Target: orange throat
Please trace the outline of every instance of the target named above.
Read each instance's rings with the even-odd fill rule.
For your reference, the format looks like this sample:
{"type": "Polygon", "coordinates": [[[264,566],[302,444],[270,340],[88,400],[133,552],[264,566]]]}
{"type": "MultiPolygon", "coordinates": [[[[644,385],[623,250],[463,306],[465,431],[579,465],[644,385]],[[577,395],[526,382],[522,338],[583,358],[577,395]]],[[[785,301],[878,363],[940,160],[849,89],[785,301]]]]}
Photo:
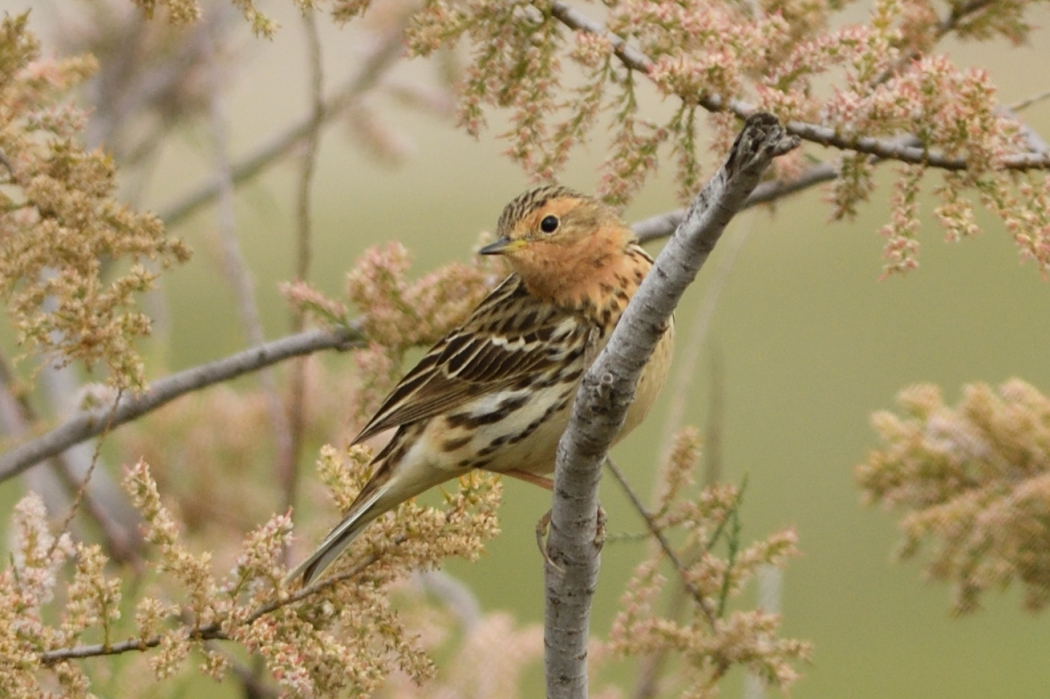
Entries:
{"type": "Polygon", "coordinates": [[[584,316],[602,325],[615,323],[651,266],[651,260],[645,252],[633,243],[634,235],[629,229],[609,227],[569,247],[537,242],[534,248],[514,261],[514,267],[523,279],[530,293],[540,299],[584,316]]]}

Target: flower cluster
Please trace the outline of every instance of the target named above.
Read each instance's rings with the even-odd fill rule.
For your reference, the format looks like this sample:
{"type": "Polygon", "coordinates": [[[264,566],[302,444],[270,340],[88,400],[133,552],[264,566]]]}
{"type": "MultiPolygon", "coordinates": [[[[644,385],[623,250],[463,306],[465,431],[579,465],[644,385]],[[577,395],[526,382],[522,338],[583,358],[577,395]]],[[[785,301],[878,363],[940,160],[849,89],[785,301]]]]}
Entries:
{"type": "Polygon", "coordinates": [[[733,486],[715,485],[703,489],[695,499],[686,498],[699,457],[697,432],[688,429],[680,434],[662,475],[658,509],[652,516],[652,526],[664,534],[685,534],[680,550],[659,549],[637,567],[629,583],[610,635],[611,650],[622,655],[676,654],[681,657],[680,690],[689,697],[711,697],[717,695],[717,682],[734,666],[746,666],[768,685],[785,688],[799,677],[792,662],[809,659],[810,645],[804,641],[778,638],[779,615],[763,610],[727,610],[727,603],[764,567],[785,565],[787,559],[797,554],[795,531],[785,530],[741,548],[739,512],[742,492],[733,486]],[[690,611],[683,620],[665,616],[657,607],[665,590],[674,587],[660,571],[663,557],[670,557],[672,572],[691,601],[690,611]],[[722,545],[727,552],[722,557],[715,552],[722,545]]]}
{"type": "MultiPolygon", "coordinates": [[[[804,122],[798,134],[814,146],[806,157],[822,157],[817,145],[839,148],[840,175],[829,187],[833,218],[853,215],[874,189],[871,173],[886,158],[929,167],[901,169],[893,200],[912,199],[886,226],[886,273],[906,271],[917,266],[918,195],[931,175],[940,172],[944,183],[933,188],[943,199],[935,214],[952,239],[971,226],[969,195],[1005,221],[1025,258],[1033,258],[1043,273],[1050,273],[1046,196],[1024,197],[1024,191],[1046,189],[1043,178],[1014,172],[1050,168],[1045,155],[1026,141],[1022,122],[998,104],[994,87],[983,70],[958,68],[946,55],[936,53],[939,41],[951,34],[967,40],[1023,42],[1031,29],[1028,0],[953,5],[944,17],[930,1],[876,0],[866,21],[846,25],[837,18],[844,6],[825,0],[770,0],[751,6],[715,0],[619,0],[605,3],[604,17],[595,18],[543,0],[426,2],[413,14],[406,40],[411,55],[425,56],[466,42],[470,56],[460,74],[460,125],[474,136],[486,128],[493,109],[509,112],[508,153],[536,180],[555,179],[576,146],[590,140],[604,120],[612,133],[598,189],[611,203],[624,204],[670,155],[675,163],[681,198],[690,199],[699,187],[705,150],[720,155],[736,130],[735,118],[757,109],[769,110],[783,120],[804,122]],[[672,109],[653,107],[654,97],[671,100],[672,109]],[[1006,204],[1020,199],[1024,215],[1006,204]]],[[[338,23],[359,16],[372,4],[366,0],[333,0],[330,10],[338,23]]],[[[270,35],[275,27],[247,0],[235,2],[259,33],[270,35]]],[[[196,2],[168,0],[169,14],[186,22],[200,12],[196,2]]],[[[359,132],[386,133],[363,107],[353,113],[359,132]]],[[[773,171],[780,179],[798,173],[802,152],[773,171]]],[[[389,144],[386,154],[399,149],[384,135],[366,141],[389,144]]],[[[157,0],[138,0],[151,12],[157,0]]],[[[304,9],[324,3],[300,0],[304,9]]]]}
{"type": "Polygon", "coordinates": [[[720,154],[737,127],[724,113],[739,115],[760,107],[783,119],[806,122],[799,134],[816,146],[835,145],[841,152],[841,175],[830,187],[834,218],[853,215],[874,189],[871,173],[883,159],[900,159],[914,167],[934,154],[934,167],[904,169],[895,188],[895,201],[909,200],[887,226],[886,272],[906,271],[916,265],[917,196],[931,173],[942,172],[945,185],[935,188],[945,199],[936,213],[951,237],[972,226],[965,191],[985,204],[1011,227],[1024,256],[1033,258],[1045,273],[1050,267],[1045,220],[1047,209],[1019,195],[1019,190],[1045,188],[1042,176],[1016,176],[1015,169],[1046,169],[1047,161],[1026,142],[1018,119],[1001,109],[988,75],[978,69],[961,69],[936,50],[938,41],[952,32],[965,39],[1022,41],[1029,31],[1028,1],[956,5],[941,19],[932,3],[877,0],[866,22],[846,25],[835,20],[841,5],[819,0],[793,0],[744,5],[708,0],[686,2],[627,0],[606,3],[605,17],[593,19],[544,2],[426,3],[416,15],[408,39],[412,53],[423,56],[465,40],[472,48],[462,85],[461,124],[473,135],[487,127],[487,114],[494,108],[510,112],[509,154],[537,179],[551,179],[566,162],[573,147],[590,139],[606,112],[612,135],[599,186],[606,199],[622,204],[653,174],[666,150],[674,157],[682,199],[692,198],[699,185],[704,148],[698,135],[706,117],[710,150],[720,154]],[[650,108],[652,90],[673,103],[672,110],[650,108]],[[1006,202],[1019,199],[1025,204],[1026,216],[1013,215],[1006,202]]]}
{"type": "MultiPolygon", "coordinates": [[[[593,18],[545,0],[431,2],[414,11],[406,39],[410,55],[426,56],[466,42],[470,56],[459,75],[459,125],[475,136],[485,129],[493,109],[509,112],[508,153],[536,180],[555,179],[576,146],[588,142],[604,121],[612,133],[598,189],[611,203],[624,204],[670,155],[676,165],[681,198],[690,199],[699,187],[705,150],[720,155],[736,130],[736,118],[762,108],[787,121],[803,122],[798,134],[813,145],[806,158],[824,157],[818,147],[835,146],[841,173],[829,187],[833,218],[853,215],[874,189],[872,171],[886,158],[922,168],[902,168],[895,185],[894,202],[911,199],[886,226],[886,273],[907,271],[917,266],[918,195],[934,172],[944,180],[932,188],[943,199],[935,214],[951,238],[972,227],[970,196],[1005,222],[1025,258],[1032,258],[1044,274],[1050,273],[1050,250],[1044,177],[1016,172],[1050,169],[1046,155],[1026,141],[1024,124],[997,102],[994,87],[983,70],[958,68],[946,55],[937,53],[939,41],[951,34],[965,40],[1023,42],[1031,31],[1030,0],[952,4],[944,17],[930,1],[876,0],[865,22],[847,24],[838,19],[845,6],[826,0],[767,0],[751,6],[717,0],[617,0],[605,3],[604,16],[593,18]],[[652,106],[655,97],[671,101],[672,109],[652,106]],[[1024,214],[1015,215],[1014,201],[1020,201],[1024,214]]],[[[352,114],[360,131],[383,135],[365,140],[387,144],[386,154],[399,148],[363,107],[352,114]]],[[[365,12],[369,0],[332,0],[330,9],[335,20],[343,23],[365,12]]],[[[275,27],[247,0],[234,0],[259,33],[270,35],[275,27]]],[[[167,0],[170,14],[185,21],[200,12],[195,0],[167,0]]],[[[804,155],[799,152],[772,171],[783,180],[798,172],[804,155]]],[[[299,0],[305,10],[325,3],[299,0]]],[[[157,0],[138,0],[150,12],[157,0]]]]}
{"type": "Polygon", "coordinates": [[[362,312],[361,325],[370,343],[368,348],[354,354],[364,384],[359,408],[363,414],[371,414],[400,376],[400,361],[405,351],[413,347],[431,345],[458,324],[495,284],[499,277],[495,272],[501,262],[477,258],[471,264],[451,263],[412,281],[406,278],[412,260],[404,246],[396,242],[368,249],[348,274],[347,297],[362,312]]]}
{"type": "Polygon", "coordinates": [[[188,249],[179,241],[166,236],[161,222],[152,214],[136,213],[113,199],[116,188],[114,164],[101,150],[88,151],[79,144],[84,114],[62,102],[68,90],[95,69],[90,56],[56,61],[40,59],[37,40],[27,31],[25,15],[4,18],[0,30],[0,75],[0,104],[4,105],[0,135],[0,230],[0,294],[6,302],[21,344],[56,355],[60,364],[81,359],[89,368],[100,363],[109,367],[108,381],[118,386],[138,386],[144,381],[143,369],[133,341],[150,332],[150,319],[135,308],[136,296],[150,288],[160,269],[188,259],[188,249]]]}
{"type": "MultiPolygon", "coordinates": [[[[450,555],[476,559],[484,541],[499,533],[495,513],[501,487],[490,477],[468,476],[442,511],[409,503],[378,523],[332,575],[310,589],[294,591],[283,586],[283,558],[293,534],[290,515],[277,515],[247,534],[236,559],[224,575],[217,574],[210,552],[193,552],[184,540],[181,524],[162,500],[148,466],[142,460],[128,471],[124,484],[144,520],[144,533],[155,559],[143,576],[128,584],[144,589],[129,608],[121,599],[127,585],[105,573],[107,560],[97,545],[72,545],[67,534],[56,539],[50,532],[41,499],[29,494],[15,509],[13,563],[0,576],[0,694],[9,698],[35,697],[60,686],[62,696],[87,697],[92,687],[92,657],[142,653],[157,681],[185,672],[191,653],[202,657],[201,671],[221,681],[239,654],[228,652],[239,646],[263,658],[272,677],[286,691],[297,696],[335,696],[341,692],[370,693],[395,669],[418,682],[435,672],[432,662],[405,625],[392,600],[391,589],[415,571],[432,569],[450,555]]],[[[485,619],[471,637],[473,644],[484,643],[486,627],[506,628],[506,622],[485,619]]],[[[360,479],[339,483],[335,499],[345,501],[360,484],[360,479]]],[[[133,663],[120,666],[141,677],[133,663]]]]}
{"type": "Polygon", "coordinates": [[[411,261],[408,251],[398,241],[367,250],[348,275],[347,296],[363,314],[362,328],[372,342],[402,350],[410,347],[434,343],[461,321],[467,314],[493,286],[496,277],[479,261],[472,264],[452,263],[425,275],[417,281],[409,281],[406,277],[411,261]]]}
{"type": "MultiPolygon", "coordinates": [[[[148,17],[152,18],[158,7],[162,7],[166,12],[166,19],[174,25],[181,25],[196,21],[202,16],[203,11],[199,0],[132,0],[135,4],[142,8],[148,17]]],[[[254,0],[231,0],[232,4],[241,11],[242,15],[251,25],[253,33],[259,36],[272,39],[279,27],[278,23],[258,9],[254,0]]],[[[311,4],[309,0],[296,0],[299,5],[307,7],[311,4]]]]}
{"type": "Polygon", "coordinates": [[[939,390],[931,385],[916,385],[900,393],[901,415],[880,411],[872,420],[885,445],[857,468],[857,478],[868,500],[904,511],[900,524],[904,538],[899,552],[902,557],[914,556],[925,542],[933,548],[927,575],[954,585],[954,611],[962,613],[977,610],[983,592],[1017,581],[1023,585],[1025,607],[1035,612],[1050,603],[1050,557],[1046,543],[1050,536],[1050,399],[1021,380],[1012,380],[995,389],[983,384],[968,385],[958,406],[946,406],[939,390]]]}

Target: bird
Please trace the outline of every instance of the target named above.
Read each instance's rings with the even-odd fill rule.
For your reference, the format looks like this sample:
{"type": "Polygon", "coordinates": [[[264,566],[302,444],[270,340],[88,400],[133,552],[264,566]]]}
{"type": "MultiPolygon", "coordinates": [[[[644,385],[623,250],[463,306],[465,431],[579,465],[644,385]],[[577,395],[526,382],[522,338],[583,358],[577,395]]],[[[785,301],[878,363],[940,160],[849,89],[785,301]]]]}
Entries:
{"type": "MultiPolygon", "coordinates": [[[[550,488],[558,441],[568,425],[572,405],[583,374],[604,345],[654,261],[616,211],[599,200],[556,184],[531,188],[508,203],[499,217],[494,242],[479,249],[479,254],[505,256],[512,272],[456,327],[435,344],[392,390],[352,444],[361,443],[393,429],[393,438],[372,458],[370,478],[319,548],[287,575],[290,582],[301,575],[303,588],[325,571],[366,527],[379,516],[432,487],[478,469],[509,475],[550,488]]],[[[654,354],[643,371],[617,441],[638,425],[648,412],[666,378],[671,360],[674,330],[673,319],[666,323],[654,354]]]]}

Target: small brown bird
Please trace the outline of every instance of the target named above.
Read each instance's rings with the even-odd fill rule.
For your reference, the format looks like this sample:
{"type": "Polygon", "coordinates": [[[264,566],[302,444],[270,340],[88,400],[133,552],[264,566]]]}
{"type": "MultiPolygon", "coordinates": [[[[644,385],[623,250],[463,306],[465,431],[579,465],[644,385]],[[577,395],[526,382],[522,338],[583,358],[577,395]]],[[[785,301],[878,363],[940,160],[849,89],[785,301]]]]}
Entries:
{"type": "MultiPolygon", "coordinates": [[[[371,521],[405,501],[434,486],[478,468],[503,473],[550,487],[547,475],[554,471],[557,444],[567,425],[581,377],[604,344],[652,264],[652,258],[637,244],[635,235],[614,211],[595,199],[559,186],[543,186],[522,194],[506,206],[497,224],[497,240],[479,252],[506,256],[514,272],[489,294],[462,324],[438,342],[400,382],[355,440],[356,444],[396,427],[392,440],[373,459],[373,474],[342,519],[313,554],[289,574],[289,580],[302,574],[304,586],[324,571],[371,521]]],[[[673,325],[669,325],[641,378],[618,440],[642,422],[666,377],[672,353],[673,325]]]]}

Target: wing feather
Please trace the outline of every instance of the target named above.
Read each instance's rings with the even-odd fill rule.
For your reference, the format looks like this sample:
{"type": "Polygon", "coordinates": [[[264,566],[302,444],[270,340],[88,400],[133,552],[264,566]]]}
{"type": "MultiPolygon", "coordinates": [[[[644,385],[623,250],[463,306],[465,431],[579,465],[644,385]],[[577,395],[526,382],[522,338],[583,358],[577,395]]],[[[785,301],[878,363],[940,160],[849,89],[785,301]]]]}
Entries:
{"type": "Polygon", "coordinates": [[[563,353],[551,339],[561,334],[586,333],[575,318],[567,313],[540,301],[528,293],[520,277],[511,275],[485,298],[466,321],[439,341],[390,393],[374,416],[353,442],[358,443],[388,429],[445,413],[480,395],[503,389],[546,369],[563,359],[563,353]]]}

